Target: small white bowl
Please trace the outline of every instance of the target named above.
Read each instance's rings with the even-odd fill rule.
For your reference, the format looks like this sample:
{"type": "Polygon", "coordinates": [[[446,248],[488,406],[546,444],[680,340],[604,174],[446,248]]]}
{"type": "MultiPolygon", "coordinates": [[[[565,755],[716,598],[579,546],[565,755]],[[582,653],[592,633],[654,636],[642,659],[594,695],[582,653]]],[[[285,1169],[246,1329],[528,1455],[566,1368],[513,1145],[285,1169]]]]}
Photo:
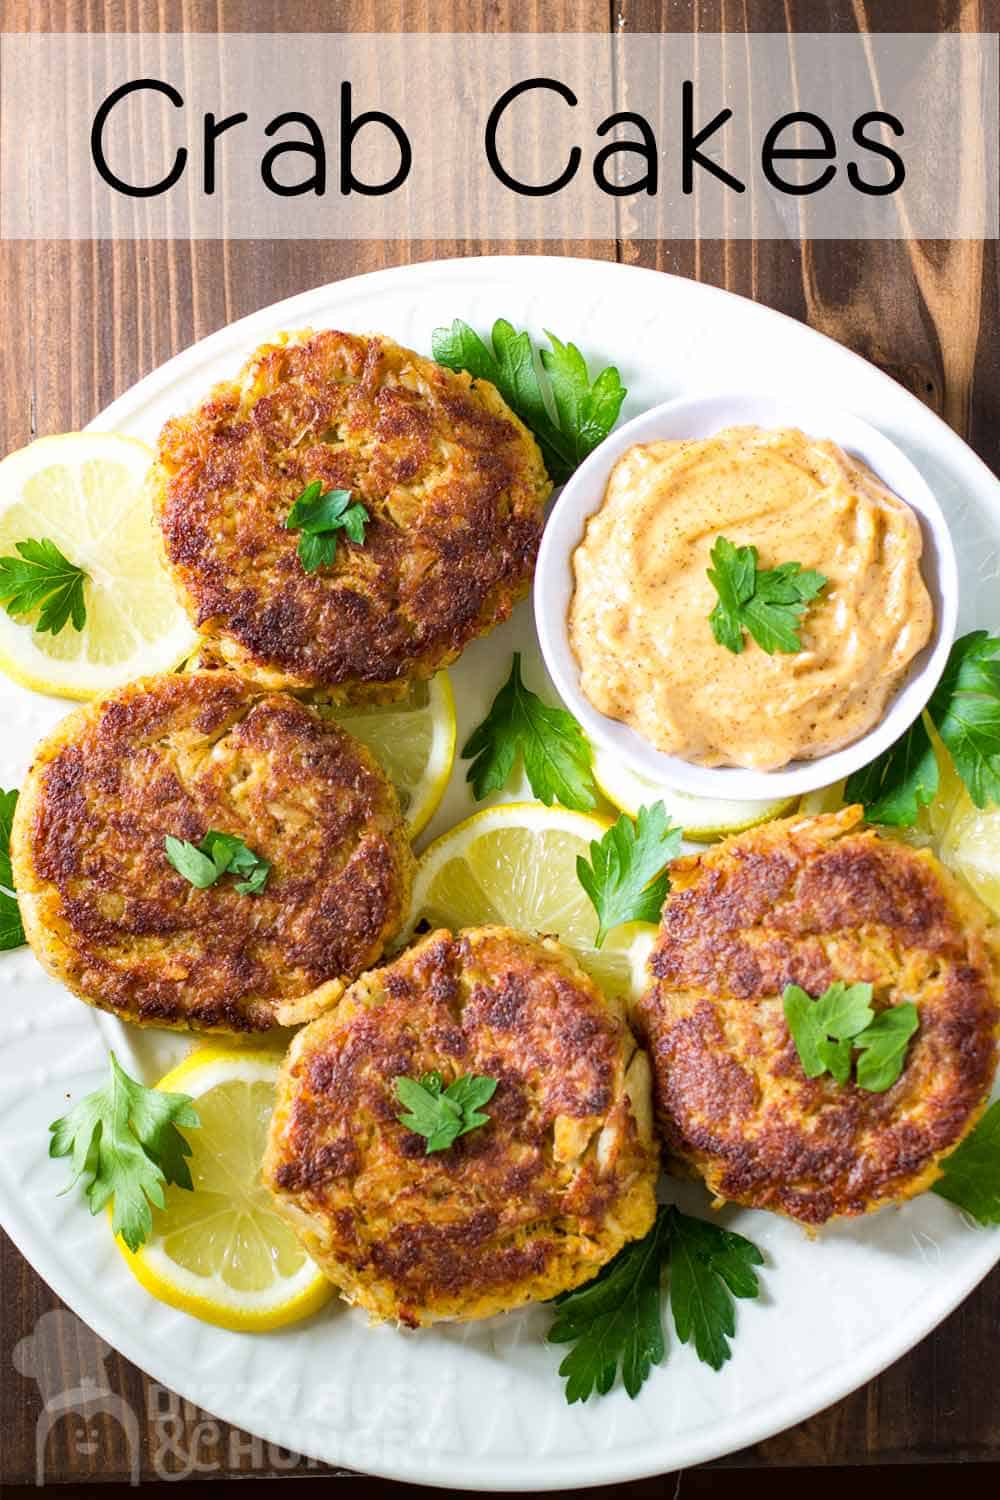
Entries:
{"type": "Polygon", "coordinates": [[[958,570],[953,544],[940,506],[917,468],[890,440],[850,412],[789,394],[724,393],[674,400],[647,411],[612,433],[585,461],[566,484],[547,521],[537,563],[533,597],[538,638],[547,669],[561,697],[593,741],[652,782],[698,796],[739,799],[770,798],[806,792],[835,782],[866,764],[891,745],[922,712],[942,673],[955,635],[958,600],[958,570]],[[569,640],[568,614],[574,588],[572,557],[584,534],[587,520],[601,505],[612,466],[629,447],[650,441],[707,437],[730,425],[752,424],[767,428],[798,427],[810,436],[830,439],[861,460],[919,516],[924,546],[921,568],[934,608],[934,632],[928,645],[919,653],[881,720],[869,733],[840,750],[814,760],[800,760],[774,771],[701,766],[659,751],[633,729],[598,712],[581,691],[578,665],[569,640]]]}

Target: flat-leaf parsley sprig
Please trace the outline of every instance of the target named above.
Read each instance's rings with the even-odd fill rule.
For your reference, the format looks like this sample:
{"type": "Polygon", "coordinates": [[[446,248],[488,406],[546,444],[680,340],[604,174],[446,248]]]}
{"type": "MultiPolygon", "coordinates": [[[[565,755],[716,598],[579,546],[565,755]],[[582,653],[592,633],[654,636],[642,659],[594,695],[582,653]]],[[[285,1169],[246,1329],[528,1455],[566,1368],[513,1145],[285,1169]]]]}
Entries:
{"type": "Polygon", "coordinates": [[[435,1071],[423,1074],[419,1081],[403,1075],[394,1079],[397,1096],[404,1109],[397,1117],[400,1123],[426,1139],[425,1155],[447,1149],[461,1136],[488,1123],[490,1118],[483,1110],[496,1091],[498,1080],[484,1075],[461,1075],[445,1088],[440,1073],[435,1071]]]}
{"type": "Polygon", "coordinates": [[[951,757],[958,774],[977,808],[1000,802],[1000,637],[976,630],[958,639],[953,645],[943,675],[927,705],[926,718],[921,717],[880,757],[848,778],[845,790],[846,801],[863,803],[868,821],[907,827],[915,821],[921,806],[931,803],[939,790],[939,767],[927,725],[929,719],[951,757]]]}
{"type": "Polygon", "coordinates": [[[477,801],[505,786],[520,752],[531,789],[536,797],[548,806],[557,801],[569,809],[592,810],[598,802],[591,766],[591,748],[575,718],[567,710],[548,705],[522,683],[519,652],[514,654],[509,678],[497,694],[487,715],[462,747],[461,758],[473,760],[466,777],[477,801]]]}
{"type": "Polygon", "coordinates": [[[244,876],[234,887],[241,894],[258,894],[265,887],[272,865],[251,850],[239,836],[210,829],[198,845],[169,835],[163,840],[167,861],[193,886],[203,889],[213,886],[227,873],[244,876]]]}
{"type": "Polygon", "coordinates": [[[942,1164],[943,1174],[931,1190],[951,1202],[984,1226],[1000,1225],[1000,1099],[989,1107],[973,1131],[942,1164]]]}
{"type": "Polygon", "coordinates": [[[14,814],[19,795],[17,790],[0,790],[0,952],[24,945],[26,941],[14,887],[10,851],[10,839],[14,814]]]}
{"type": "Polygon", "coordinates": [[[37,633],[58,635],[69,621],[77,632],[82,631],[86,622],[85,586],[89,575],[67,559],[54,542],[47,538],[25,540],[14,545],[19,556],[0,556],[0,603],[11,616],[29,614],[41,606],[34,628],[37,633]]]}
{"type": "Polygon", "coordinates": [[[577,876],[598,915],[599,923],[594,945],[599,949],[611,928],[633,921],[657,922],[670,885],[665,866],[679,854],[683,833],[680,827],[673,825],[662,802],[639,808],[635,822],[624,812],[599,840],[590,843],[590,863],[582,856],[577,857],[577,876]]]}
{"type": "Polygon", "coordinates": [[[859,1087],[869,1092],[885,1092],[900,1077],[909,1043],[919,1024],[918,1008],[911,1001],[891,1006],[876,1014],[871,1005],[872,987],[869,983],[848,984],[836,980],[814,1001],[799,985],[787,985],[782,995],[786,1021],[806,1076],[813,1079],[829,1072],[841,1086],[849,1081],[854,1052],[858,1052],[855,1078],[859,1087]]]}
{"type": "Polygon", "coordinates": [[[719,598],[708,619],[717,642],[735,654],[744,651],[744,629],[765,652],[792,654],[802,650],[798,627],[806,610],[827,585],[828,579],[818,571],[803,569],[799,562],[787,562],[767,571],[758,568],[758,549],[754,546],[738,546],[720,535],[711,551],[712,568],[707,572],[719,598]]]}
{"type": "Polygon", "coordinates": [[[148,1237],[152,1227],[151,1205],[164,1208],[164,1185],[171,1184],[190,1190],[192,1182],[186,1159],[192,1150],[178,1127],[195,1128],[201,1123],[190,1096],[146,1088],[128,1075],[111,1052],[109,1082],[82,1099],[67,1115],[50,1124],[49,1157],[71,1157],[72,1177],[66,1192],[82,1179],[90,1211],[95,1215],[113,1198],[112,1229],[134,1253],[148,1237]]]}
{"type": "Polygon", "coordinates": [[[550,1343],[575,1345],[559,1365],[559,1374],[566,1379],[565,1398],[571,1404],[610,1392],[620,1367],[625,1390],[634,1399],[655,1365],[662,1363],[666,1350],[661,1308],[661,1283],[669,1249],[669,1222],[666,1210],[661,1209],[651,1230],[644,1237],[625,1246],[592,1281],[555,1299],[555,1318],[547,1336],[550,1343]]]}
{"type": "Polygon", "coordinates": [[[352,542],[363,546],[365,539],[365,527],[372,517],[361,502],[352,502],[352,491],[337,489],[324,492],[322,483],[317,480],[308,484],[292,505],[285,524],[287,529],[298,530],[302,533],[296,552],[305,571],[310,574],[333,563],[336,553],[339,532],[343,531],[352,542]]]}
{"type": "Polygon", "coordinates": [[[488,344],[464,321],[456,318],[450,328],[437,328],[432,335],[432,351],[436,363],[490,381],[538,440],[549,476],[561,485],[614,427],[627,393],[614,366],[605,367],[591,383],[586,362],[578,348],[547,332],[551,347],[540,351],[540,362],[548,383],[547,395],[537,369],[533,346],[527,331],[516,331],[505,318],[495,321],[488,344]]]}
{"type": "Polygon", "coordinates": [[[663,1362],[666,1350],[662,1313],[664,1274],[669,1269],[668,1288],[675,1330],[682,1343],[692,1342],[698,1358],[717,1371],[731,1356],[730,1340],[735,1334],[734,1298],[757,1298],[760,1290],[755,1268],[763,1264],[761,1252],[749,1239],[671,1207],[660,1207],[653,1226],[644,1238],[628,1244],[590,1283],[555,1299],[555,1317],[547,1341],[574,1346],[559,1365],[568,1402],[586,1401],[593,1394],[608,1394],[620,1369],[627,1395],[635,1398],[654,1366],[663,1362]]]}

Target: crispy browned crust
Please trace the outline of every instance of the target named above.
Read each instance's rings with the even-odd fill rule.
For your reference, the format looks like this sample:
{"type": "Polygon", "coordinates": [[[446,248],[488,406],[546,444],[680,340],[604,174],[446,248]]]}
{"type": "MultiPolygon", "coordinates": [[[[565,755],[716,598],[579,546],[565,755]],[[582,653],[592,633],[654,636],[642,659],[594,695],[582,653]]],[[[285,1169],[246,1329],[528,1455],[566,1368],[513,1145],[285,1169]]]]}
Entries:
{"type": "Polygon", "coordinates": [[[437,930],[388,966],[365,976],[347,992],[339,1006],[298,1034],[283,1067],[264,1169],[265,1180],[310,1253],[345,1296],[379,1317],[414,1325],[440,1318],[479,1318],[546,1297],[587,1280],[630,1239],[644,1234],[653,1220],[656,1165],[652,1141],[648,1067],[622,1018],[560,944],[497,927],[457,934],[437,930]],[[446,1084],[463,1073],[487,1074],[500,1082],[487,1110],[491,1121],[437,1154],[426,1155],[426,1142],[397,1121],[396,1076],[416,1076],[438,1069],[446,1084]]]}
{"type": "Polygon", "coordinates": [[[927,1189],[940,1174],[939,1162],[969,1132],[985,1106],[996,1066],[1000,1013],[997,931],[985,910],[929,852],[889,840],[861,826],[862,809],[854,807],[835,815],[779,821],[727,840],[702,856],[676,861],[651,966],[655,982],[638,1007],[638,1027],[650,1047],[657,1112],[669,1151],[700,1173],[718,1198],[781,1212],[814,1227],[836,1216],[859,1215],[927,1189]],[[805,1076],[784,1019],[781,992],[792,982],[816,997],[834,980],[871,982],[876,1009],[911,1000],[919,1007],[919,1026],[898,1082],[881,1094],[805,1076]]]}
{"type": "Polygon", "coordinates": [[[272,688],[322,688],[339,697],[367,697],[411,677],[427,677],[456,657],[469,641],[505,618],[529,585],[551,487],[535,440],[490,384],[443,368],[384,338],[328,331],[281,339],[256,351],[236,381],[217,386],[203,406],[165,425],[151,482],[167,563],[193,622],[240,673],[272,688]],[[294,499],[315,479],[328,488],[348,489],[373,517],[361,547],[340,536],[334,564],[307,575],[295,554],[299,536],[284,526],[294,499]]]}
{"type": "Polygon", "coordinates": [[[366,749],[333,723],[287,695],[262,693],[225,670],[145,678],[69,716],[39,748],[18,804],[12,839],[15,877],[28,940],[44,966],[84,1000],[138,1024],[248,1033],[308,1019],[337,999],[347,983],[377,959],[406,913],[413,862],[394,791],[366,749]],[[260,895],[239,894],[230,876],[206,890],[196,889],[169,864],[163,847],[166,834],[197,843],[209,829],[235,833],[273,867],[260,895]]]}

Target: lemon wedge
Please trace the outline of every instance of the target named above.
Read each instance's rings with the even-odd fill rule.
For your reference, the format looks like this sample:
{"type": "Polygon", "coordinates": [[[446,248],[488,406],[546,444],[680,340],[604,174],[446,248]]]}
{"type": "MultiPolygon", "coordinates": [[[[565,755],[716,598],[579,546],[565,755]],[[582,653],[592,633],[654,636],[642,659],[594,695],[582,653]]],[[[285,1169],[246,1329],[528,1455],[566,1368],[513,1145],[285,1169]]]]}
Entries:
{"type": "Polygon", "coordinates": [[[446,789],[454,761],[456,737],[456,724],[454,699],[447,671],[442,671],[429,681],[411,683],[405,698],[384,706],[326,709],[345,729],[370,749],[395,786],[411,840],[417,837],[433,816],[446,789]]]}
{"type": "Polygon", "coordinates": [[[405,942],[421,922],[453,929],[493,924],[554,935],[567,945],[605,992],[616,997],[633,996],[644,984],[645,960],[655,928],[637,922],[613,929],[599,951],[594,945],[598,925],[596,914],[576,875],[577,856],[589,857],[589,842],[600,839],[610,825],[608,819],[531,802],[501,804],[478,812],[432,843],[418,862],[405,942]]]}
{"type": "Polygon", "coordinates": [[[150,501],[143,485],[153,456],[144,443],[121,435],[85,432],[42,438],[0,461],[0,556],[15,556],[18,541],[49,539],[87,578],[83,588],[87,622],[79,632],[69,622],[55,635],[36,631],[38,612],[13,617],[0,609],[0,669],[29,689],[77,699],[91,699],[139,675],[172,669],[194,645],[196,634],[176,598],[159,554],[150,501]]]}
{"type": "Polygon", "coordinates": [[[662,802],[672,822],[682,827],[686,838],[696,842],[708,843],[792,812],[798,803],[795,797],[763,801],[704,798],[677,791],[654,783],[634,773],[619,760],[605,751],[595,750],[592,764],[595,781],[603,794],[616,808],[634,817],[641,806],[662,802]]]}
{"type": "Polygon", "coordinates": [[[258,1050],[202,1046],[158,1082],[157,1089],[191,1095],[200,1118],[200,1128],[185,1132],[193,1151],[189,1161],[194,1191],[172,1185],[165,1188],[165,1208],[154,1211],[152,1235],[133,1253],[119,1237],[117,1245],[136,1278],[153,1296],[206,1322],[237,1331],[268,1331],[312,1315],[332,1295],[333,1288],[301,1247],[290,1228],[274,1211],[270,1194],[261,1181],[260,1172],[281,1056],[258,1050]]]}

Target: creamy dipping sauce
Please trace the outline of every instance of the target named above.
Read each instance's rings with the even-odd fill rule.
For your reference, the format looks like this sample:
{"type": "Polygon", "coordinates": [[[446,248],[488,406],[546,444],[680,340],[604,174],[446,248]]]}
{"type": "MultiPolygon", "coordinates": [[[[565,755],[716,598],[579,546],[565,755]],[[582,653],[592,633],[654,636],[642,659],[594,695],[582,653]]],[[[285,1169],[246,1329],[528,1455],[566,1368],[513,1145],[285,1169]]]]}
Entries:
{"type": "Polygon", "coordinates": [[[659,750],[702,765],[777,769],[796,759],[813,759],[847,745],[875,727],[911,662],[933,633],[933,609],[920,569],[922,541],[918,517],[867,468],[830,441],[814,439],[796,430],[770,430],[749,426],[725,429],[710,439],[654,442],[631,447],[615,465],[602,502],[574,555],[575,589],[569,612],[570,637],[586,697],[601,712],[632,727],[659,750]],[[719,597],[707,575],[711,549],[720,534],[739,546],[756,545],[760,570],[795,561],[830,580],[799,622],[800,653],[769,655],[747,634],[741,655],[716,643],[708,618],[719,597]]]}

